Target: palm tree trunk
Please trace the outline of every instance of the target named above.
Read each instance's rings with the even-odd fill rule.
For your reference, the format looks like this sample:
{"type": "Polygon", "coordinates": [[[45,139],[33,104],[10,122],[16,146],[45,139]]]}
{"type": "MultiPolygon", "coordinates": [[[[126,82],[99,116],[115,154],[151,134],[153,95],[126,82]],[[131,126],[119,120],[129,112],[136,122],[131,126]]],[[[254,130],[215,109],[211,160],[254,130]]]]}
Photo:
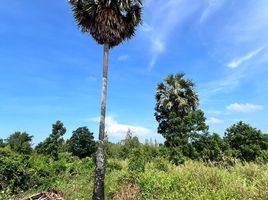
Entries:
{"type": "Polygon", "coordinates": [[[104,188],[105,168],[105,148],[104,144],[105,128],[105,122],[106,106],[107,86],[107,82],[108,64],[109,46],[108,44],[104,44],[104,50],[103,71],[103,80],[102,95],[101,112],[99,130],[99,137],[98,148],[96,158],[96,165],[94,183],[94,188],[92,200],[104,200],[104,188]]]}

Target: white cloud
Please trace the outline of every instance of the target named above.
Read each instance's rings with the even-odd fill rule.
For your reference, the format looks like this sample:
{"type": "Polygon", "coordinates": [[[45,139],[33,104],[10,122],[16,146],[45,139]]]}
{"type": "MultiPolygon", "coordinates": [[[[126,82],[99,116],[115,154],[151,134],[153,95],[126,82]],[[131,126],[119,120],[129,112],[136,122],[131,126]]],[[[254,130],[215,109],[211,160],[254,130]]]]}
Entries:
{"type": "Polygon", "coordinates": [[[118,61],[125,61],[129,59],[129,55],[122,55],[118,57],[118,61]]]}
{"type": "Polygon", "coordinates": [[[258,59],[253,60],[256,65],[256,63],[265,62],[266,60],[266,56],[268,55],[268,51],[266,55],[266,53],[267,45],[261,47],[245,56],[237,59],[227,65],[231,65],[228,67],[237,67],[237,69],[235,70],[229,70],[224,74],[223,74],[221,78],[206,83],[200,84],[201,91],[200,92],[201,95],[203,100],[205,99],[209,99],[210,97],[220,93],[231,93],[235,91],[243,80],[245,80],[251,77],[250,71],[254,70],[255,73],[256,71],[256,67],[254,68],[253,69],[251,65],[247,65],[239,66],[243,64],[242,63],[251,59],[258,54],[258,59]]]}
{"type": "Polygon", "coordinates": [[[223,122],[223,121],[219,119],[214,117],[210,117],[210,118],[206,120],[207,124],[211,125],[220,124],[223,122]]]}
{"type": "Polygon", "coordinates": [[[142,30],[145,32],[152,32],[153,31],[153,27],[148,24],[145,22],[142,24],[142,30]]]}
{"type": "Polygon", "coordinates": [[[259,111],[263,109],[263,106],[259,105],[251,104],[248,103],[244,104],[233,103],[235,104],[231,104],[226,107],[226,109],[230,111],[234,111],[246,113],[254,112],[259,111]]]}
{"type": "Polygon", "coordinates": [[[224,1],[224,6],[227,5],[225,10],[217,9],[217,12],[213,11],[209,16],[211,20],[210,23],[199,23],[198,29],[201,39],[208,50],[208,53],[218,66],[221,71],[217,72],[217,76],[215,80],[204,83],[201,86],[201,92],[202,100],[212,100],[211,96],[224,93],[233,93],[243,81],[252,80],[259,76],[255,76],[256,73],[262,73],[264,66],[259,63],[267,62],[268,56],[268,39],[267,35],[268,29],[268,13],[267,11],[268,1],[264,0],[260,0],[253,3],[249,1],[245,3],[242,3],[238,1],[231,1],[221,0],[224,1]],[[230,68],[235,68],[235,70],[229,70],[225,68],[220,68],[222,66],[227,66],[230,68]],[[222,17],[224,14],[229,16],[228,18],[222,17]]]}
{"type": "Polygon", "coordinates": [[[268,28],[268,13],[267,11],[268,1],[264,0],[255,1],[255,2],[248,1],[242,2],[238,1],[216,0],[205,0],[208,2],[208,6],[203,12],[201,19],[207,19],[209,15],[210,23],[205,24],[201,23],[199,25],[198,30],[200,37],[208,48],[209,54],[220,64],[224,64],[231,68],[236,68],[240,66],[251,59],[258,61],[255,57],[258,55],[258,59],[261,59],[258,54],[261,53],[263,45],[267,46],[268,40],[267,34],[268,28]],[[225,15],[229,17],[222,17],[225,15]],[[224,7],[224,9],[218,9],[224,7]]]}
{"type": "Polygon", "coordinates": [[[155,51],[158,53],[160,53],[164,51],[165,47],[165,46],[164,42],[159,39],[154,39],[152,42],[154,50],[155,51]]]}
{"type": "Polygon", "coordinates": [[[200,95],[202,99],[203,100],[210,99],[211,97],[220,93],[230,93],[234,91],[239,85],[241,80],[246,77],[245,74],[245,69],[241,69],[243,68],[240,69],[236,71],[231,71],[227,74],[223,75],[222,78],[212,81],[202,84],[200,84],[200,95]]]}
{"type": "Polygon", "coordinates": [[[165,45],[164,42],[158,39],[154,39],[152,40],[152,44],[153,52],[154,50],[153,56],[150,63],[150,67],[149,70],[151,71],[153,68],[155,64],[157,58],[160,53],[161,55],[162,51],[163,53],[165,49],[165,45]]]}
{"type": "Polygon", "coordinates": [[[230,115],[230,112],[223,111],[219,110],[206,110],[205,113],[213,115],[230,115]]]}
{"type": "MultiPolygon", "coordinates": [[[[142,136],[146,135],[152,132],[150,129],[140,126],[124,124],[122,124],[112,118],[114,117],[107,116],[106,119],[106,128],[105,130],[107,131],[108,135],[112,135],[113,137],[120,138],[126,137],[125,136],[129,128],[132,131],[133,135],[142,136]]],[[[90,121],[99,122],[99,117],[93,117],[95,118],[91,118],[90,121]]]]}
{"type": "Polygon", "coordinates": [[[143,31],[143,35],[150,44],[148,45],[149,49],[148,49],[151,56],[149,66],[149,70],[152,70],[159,56],[165,51],[165,47],[169,41],[172,32],[177,29],[176,35],[179,36],[179,31],[177,28],[186,23],[188,18],[199,8],[202,3],[189,3],[189,0],[166,0],[164,4],[162,0],[156,0],[152,1],[150,0],[146,2],[145,7],[146,11],[145,12],[144,21],[146,21],[141,29],[143,31]]]}
{"type": "Polygon", "coordinates": [[[237,47],[245,47],[245,45],[250,43],[252,47],[253,46],[257,47],[255,46],[266,44],[268,40],[267,36],[268,24],[268,15],[267,8],[268,4],[267,0],[258,0],[258,1],[243,3],[244,4],[241,9],[233,8],[233,12],[232,17],[229,21],[228,25],[223,27],[224,33],[222,34],[227,34],[229,39],[233,40],[234,44],[241,44],[237,47]]]}
{"type": "Polygon", "coordinates": [[[265,47],[260,47],[262,48],[259,48],[251,52],[246,55],[243,56],[239,58],[238,58],[235,59],[226,65],[231,68],[236,68],[238,67],[246,61],[247,61],[251,59],[261,52],[264,48],[265,47]]]}
{"type": "Polygon", "coordinates": [[[90,76],[86,78],[88,79],[86,80],[91,81],[96,81],[98,79],[94,76],[90,76]]]}
{"type": "Polygon", "coordinates": [[[203,12],[200,18],[200,22],[202,23],[203,22],[213,15],[214,13],[222,7],[225,1],[226,0],[207,0],[208,7],[207,5],[207,7],[203,12]]]}

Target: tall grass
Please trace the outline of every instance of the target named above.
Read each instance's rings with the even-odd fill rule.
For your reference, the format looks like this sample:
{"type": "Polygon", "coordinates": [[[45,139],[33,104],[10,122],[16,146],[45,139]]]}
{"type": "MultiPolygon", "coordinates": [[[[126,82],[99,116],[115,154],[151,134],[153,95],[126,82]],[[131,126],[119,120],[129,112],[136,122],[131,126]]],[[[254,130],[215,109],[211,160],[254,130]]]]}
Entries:
{"type": "MultiPolygon", "coordinates": [[[[182,199],[187,200],[203,200],[214,199],[219,200],[230,199],[258,199],[263,200],[268,199],[268,165],[259,165],[252,163],[248,163],[244,164],[238,163],[233,166],[228,168],[224,167],[205,164],[200,162],[188,161],[183,165],[179,166],[172,165],[167,160],[156,159],[146,165],[144,172],[130,172],[128,166],[128,160],[108,160],[108,164],[106,170],[106,176],[105,191],[106,199],[112,199],[116,200],[120,199],[133,200],[137,199],[160,200],[178,200],[182,199]]],[[[66,200],[91,200],[93,183],[94,167],[93,162],[89,159],[85,161],[78,161],[74,163],[67,164],[67,168],[66,172],[60,175],[51,186],[62,194],[66,200]]]]}
{"type": "Polygon", "coordinates": [[[140,179],[141,193],[141,199],[201,199],[268,199],[268,175],[267,166],[252,164],[252,163],[243,165],[241,164],[237,164],[233,167],[228,169],[214,166],[208,166],[199,162],[188,161],[185,165],[177,167],[173,167],[167,172],[160,172],[150,168],[147,169],[140,179]]]}

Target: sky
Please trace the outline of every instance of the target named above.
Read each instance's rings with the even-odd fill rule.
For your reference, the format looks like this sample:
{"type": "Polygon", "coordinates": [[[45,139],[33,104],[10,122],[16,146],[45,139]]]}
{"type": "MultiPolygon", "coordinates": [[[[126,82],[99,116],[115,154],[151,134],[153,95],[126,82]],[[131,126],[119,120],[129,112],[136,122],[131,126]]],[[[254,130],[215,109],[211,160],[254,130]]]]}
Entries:
{"type": "MultiPolygon", "coordinates": [[[[268,0],[239,0],[233,1],[219,0],[144,0],[143,23],[138,29],[134,38],[110,50],[109,65],[106,128],[110,141],[116,142],[124,138],[129,127],[142,141],[152,138],[162,142],[163,138],[157,132],[157,123],[154,117],[155,95],[157,83],[161,82],[167,75],[184,72],[187,79],[191,79],[196,85],[196,90],[200,99],[200,108],[204,111],[211,133],[215,132],[223,136],[226,128],[241,120],[267,133],[268,131],[268,0]]],[[[97,44],[89,34],[82,34],[78,29],[67,1],[43,0],[14,0],[12,1],[1,1],[0,10],[0,138],[6,138],[16,131],[24,131],[34,136],[33,141],[35,145],[46,138],[51,132],[52,124],[58,120],[62,121],[67,129],[65,138],[69,138],[74,130],[82,126],[87,126],[97,138],[101,95],[102,77],[103,47],[97,44]]]]}

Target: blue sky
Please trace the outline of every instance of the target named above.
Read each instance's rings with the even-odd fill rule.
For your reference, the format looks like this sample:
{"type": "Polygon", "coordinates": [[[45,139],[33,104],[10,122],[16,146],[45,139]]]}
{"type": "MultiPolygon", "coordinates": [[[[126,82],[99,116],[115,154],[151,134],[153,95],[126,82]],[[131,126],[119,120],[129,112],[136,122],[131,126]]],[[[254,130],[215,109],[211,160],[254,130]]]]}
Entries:
{"type": "MultiPolygon", "coordinates": [[[[200,106],[205,113],[211,132],[216,132],[223,135],[225,129],[235,122],[242,120],[263,131],[268,133],[268,36],[268,0],[238,0],[234,1],[222,0],[157,0],[146,0],[144,4],[144,23],[138,30],[134,38],[111,50],[109,68],[109,78],[107,108],[107,130],[111,141],[119,141],[129,128],[143,140],[147,138],[156,138],[162,142],[161,136],[156,132],[157,124],[154,117],[154,97],[156,84],[162,81],[165,76],[172,73],[185,72],[188,79],[192,79],[196,84],[196,89],[200,97],[200,106]]],[[[89,35],[80,33],[75,23],[67,1],[43,0],[15,0],[1,2],[0,9],[0,138],[5,138],[15,131],[25,131],[34,136],[34,144],[38,143],[49,135],[51,131],[51,125],[57,120],[61,120],[68,130],[65,138],[69,138],[73,130],[81,126],[88,126],[97,136],[98,130],[98,122],[100,110],[102,61],[103,49],[89,35]]]]}

